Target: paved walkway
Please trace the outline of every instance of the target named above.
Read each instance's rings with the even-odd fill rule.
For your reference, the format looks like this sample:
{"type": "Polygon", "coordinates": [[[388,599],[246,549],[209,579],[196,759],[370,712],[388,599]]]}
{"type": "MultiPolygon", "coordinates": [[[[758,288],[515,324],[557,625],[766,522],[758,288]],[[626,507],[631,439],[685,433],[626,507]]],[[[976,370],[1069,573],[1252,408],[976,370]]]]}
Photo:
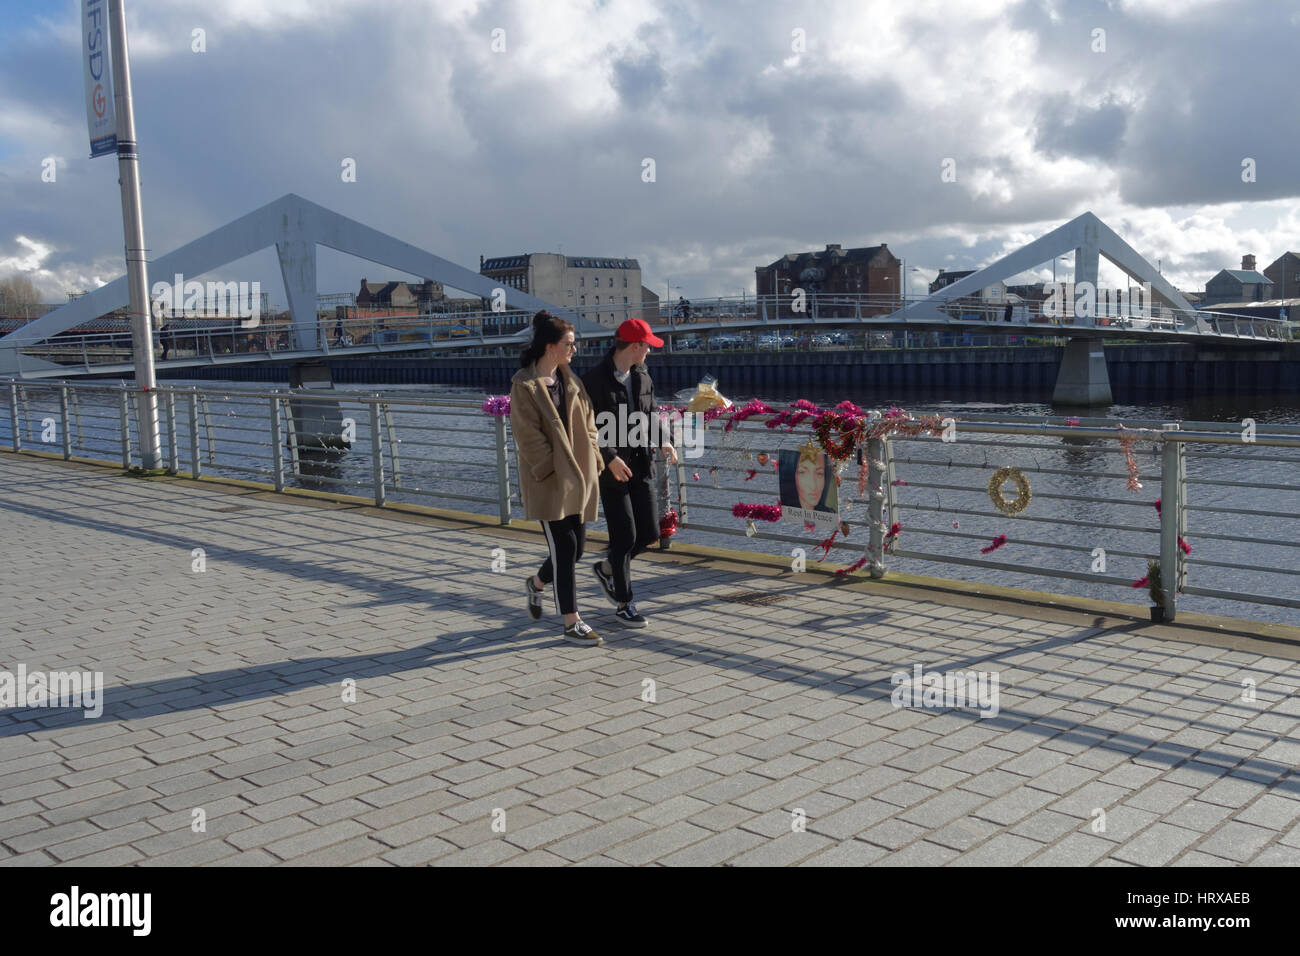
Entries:
{"type": "Polygon", "coordinates": [[[651,554],[640,568],[639,602],[653,624],[647,631],[618,630],[593,581],[582,579],[589,620],[609,639],[604,649],[577,648],[557,640],[556,616],[534,624],[523,609],[522,575],[544,554],[540,536],[178,479],[140,480],[89,467],[0,453],[0,509],[5,553],[0,671],[102,670],[106,686],[102,717],[38,707],[0,709],[0,865],[103,864],[806,864],[1300,864],[1300,645],[1206,632],[1191,643],[1121,616],[986,599],[915,585],[852,584],[673,552],[651,554]],[[893,707],[891,673],[924,669],[996,671],[1000,680],[1000,713],[893,707]],[[492,573],[493,548],[502,548],[509,572],[492,573]],[[205,549],[206,571],[195,573],[193,548],[205,549]],[[1245,680],[1255,681],[1255,701],[1242,701],[1245,680]]]}

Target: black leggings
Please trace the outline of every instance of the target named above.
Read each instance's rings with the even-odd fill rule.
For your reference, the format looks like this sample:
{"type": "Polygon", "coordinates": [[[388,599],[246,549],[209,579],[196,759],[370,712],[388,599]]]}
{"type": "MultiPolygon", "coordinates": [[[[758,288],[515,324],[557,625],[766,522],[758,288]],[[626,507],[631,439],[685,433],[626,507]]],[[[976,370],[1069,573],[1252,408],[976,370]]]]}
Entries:
{"type": "Polygon", "coordinates": [[[557,610],[561,615],[577,613],[575,565],[582,557],[585,544],[585,526],[580,515],[571,515],[557,521],[542,521],[541,524],[548,544],[549,554],[536,575],[545,585],[554,582],[554,594],[557,610]]]}
{"type": "Polygon", "coordinates": [[[616,481],[607,469],[600,476],[599,483],[603,510],[607,521],[609,534],[609,557],[615,588],[615,598],[622,603],[632,602],[633,596],[630,581],[630,567],[632,558],[642,553],[658,540],[660,535],[659,523],[653,491],[649,480],[633,477],[624,482],[616,481]]]}

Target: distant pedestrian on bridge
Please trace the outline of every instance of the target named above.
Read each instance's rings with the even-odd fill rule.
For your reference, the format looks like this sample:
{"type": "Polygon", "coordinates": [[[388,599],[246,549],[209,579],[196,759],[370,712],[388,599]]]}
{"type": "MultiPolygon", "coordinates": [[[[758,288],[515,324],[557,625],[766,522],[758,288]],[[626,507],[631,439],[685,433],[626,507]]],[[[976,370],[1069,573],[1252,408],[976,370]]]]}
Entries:
{"type": "Polygon", "coordinates": [[[595,411],[601,453],[605,468],[599,479],[602,508],[609,528],[609,557],[596,562],[593,570],[608,599],[616,606],[616,618],[625,626],[644,628],[647,622],[635,607],[630,580],[631,560],[654,544],[660,537],[660,520],[651,483],[656,451],[662,449],[666,458],[676,461],[676,453],[669,441],[658,441],[661,432],[653,385],[645,363],[652,347],[662,347],[663,342],[642,319],[628,319],[617,328],[614,344],[600,363],[582,377],[595,411]]]}
{"type": "Polygon", "coordinates": [[[519,460],[519,478],[525,519],[541,521],[550,553],[536,575],[525,580],[531,617],[541,618],[543,590],[552,583],[557,611],[564,616],[564,639],[593,647],[603,643],[598,634],[579,617],[576,593],[576,563],[582,558],[587,522],[596,520],[599,490],[598,477],[605,467],[597,445],[597,433],[590,399],[580,379],[568,367],[576,348],[574,326],[542,310],[533,317],[531,342],[522,355],[521,368],[512,379],[510,417],[519,460]]]}

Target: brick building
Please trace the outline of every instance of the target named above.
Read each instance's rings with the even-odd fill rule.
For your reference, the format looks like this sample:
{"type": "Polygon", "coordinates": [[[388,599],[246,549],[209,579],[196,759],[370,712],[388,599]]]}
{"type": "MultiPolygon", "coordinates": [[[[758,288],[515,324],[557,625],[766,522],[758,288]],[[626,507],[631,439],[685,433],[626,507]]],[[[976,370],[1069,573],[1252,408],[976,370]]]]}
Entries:
{"type": "Polygon", "coordinates": [[[883,243],[877,246],[843,249],[839,244],[828,244],[825,250],[788,254],[766,266],[755,268],[757,296],[781,295],[781,314],[789,314],[789,297],[796,288],[811,294],[873,295],[881,298],[862,309],[863,315],[887,313],[897,308],[901,287],[901,263],[883,243]]]}

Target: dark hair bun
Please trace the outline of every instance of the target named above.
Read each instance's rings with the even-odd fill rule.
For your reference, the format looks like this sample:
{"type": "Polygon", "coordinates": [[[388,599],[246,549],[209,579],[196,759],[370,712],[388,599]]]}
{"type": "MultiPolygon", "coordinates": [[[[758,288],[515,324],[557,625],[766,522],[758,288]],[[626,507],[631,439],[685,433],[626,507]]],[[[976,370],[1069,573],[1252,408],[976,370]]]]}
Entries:
{"type": "Polygon", "coordinates": [[[543,329],[552,319],[551,314],[546,310],[542,310],[536,313],[532,321],[532,327],[535,329],[543,329]]]}

